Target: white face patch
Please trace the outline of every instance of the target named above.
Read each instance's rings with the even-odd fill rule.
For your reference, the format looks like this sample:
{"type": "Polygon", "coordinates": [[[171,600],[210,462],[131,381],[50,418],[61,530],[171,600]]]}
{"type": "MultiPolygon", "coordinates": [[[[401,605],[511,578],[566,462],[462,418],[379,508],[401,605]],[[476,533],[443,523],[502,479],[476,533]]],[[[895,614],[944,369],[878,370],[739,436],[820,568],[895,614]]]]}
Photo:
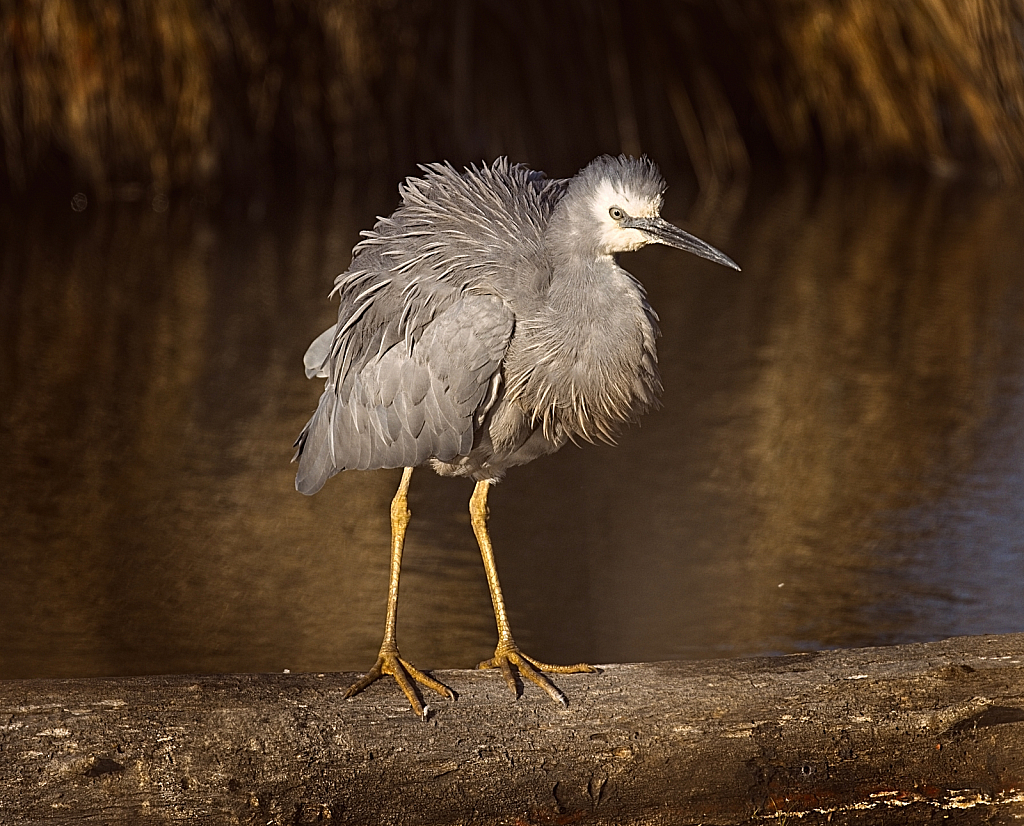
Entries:
{"type": "Polygon", "coordinates": [[[639,230],[623,228],[610,214],[611,207],[619,207],[631,217],[651,218],[659,216],[662,203],[661,197],[641,199],[614,186],[611,181],[603,180],[597,188],[593,197],[592,206],[593,213],[600,228],[600,248],[603,253],[610,255],[620,252],[633,251],[649,243],[649,239],[639,230]]]}

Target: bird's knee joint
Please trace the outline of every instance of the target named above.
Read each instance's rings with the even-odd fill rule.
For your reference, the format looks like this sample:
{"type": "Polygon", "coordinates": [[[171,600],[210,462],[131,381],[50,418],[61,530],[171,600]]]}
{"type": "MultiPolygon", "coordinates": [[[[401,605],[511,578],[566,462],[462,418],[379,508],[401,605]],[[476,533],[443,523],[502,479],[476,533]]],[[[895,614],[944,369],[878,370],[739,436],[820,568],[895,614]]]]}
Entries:
{"type": "Polygon", "coordinates": [[[411,512],[404,502],[393,502],[391,509],[391,519],[393,524],[399,524],[404,527],[407,526],[411,518],[411,512]]]}
{"type": "Polygon", "coordinates": [[[488,511],[486,507],[480,511],[475,509],[471,511],[471,523],[474,529],[478,531],[486,528],[488,517],[488,511]]]}

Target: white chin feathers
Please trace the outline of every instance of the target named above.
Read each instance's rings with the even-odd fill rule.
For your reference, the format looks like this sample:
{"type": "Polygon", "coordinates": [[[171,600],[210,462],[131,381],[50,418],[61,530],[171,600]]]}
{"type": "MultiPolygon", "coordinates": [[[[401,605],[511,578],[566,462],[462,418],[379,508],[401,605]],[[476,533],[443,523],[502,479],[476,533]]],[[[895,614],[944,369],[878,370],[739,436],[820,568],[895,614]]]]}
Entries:
{"type": "Polygon", "coordinates": [[[601,240],[601,250],[606,254],[612,254],[637,250],[651,241],[641,231],[634,229],[624,229],[613,222],[613,226],[605,228],[601,240]]]}

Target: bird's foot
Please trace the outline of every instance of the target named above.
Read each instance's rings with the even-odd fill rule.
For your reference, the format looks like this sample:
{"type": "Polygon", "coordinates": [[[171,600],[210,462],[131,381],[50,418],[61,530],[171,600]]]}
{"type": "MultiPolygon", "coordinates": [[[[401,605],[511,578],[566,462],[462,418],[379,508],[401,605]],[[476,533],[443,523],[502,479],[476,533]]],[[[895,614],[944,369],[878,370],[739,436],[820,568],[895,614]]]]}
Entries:
{"type": "Polygon", "coordinates": [[[565,674],[570,673],[592,673],[598,671],[594,667],[584,663],[572,665],[553,665],[540,662],[522,653],[513,641],[499,642],[493,658],[478,664],[479,669],[500,668],[506,681],[518,699],[519,687],[516,680],[514,668],[522,676],[541,688],[556,702],[564,706],[568,705],[564,695],[542,672],[565,674]]]}
{"type": "Polygon", "coordinates": [[[428,708],[422,701],[413,683],[417,683],[433,690],[450,700],[455,700],[454,692],[438,681],[420,671],[399,656],[398,648],[385,646],[381,650],[376,663],[364,676],[350,687],[344,695],[346,699],[351,698],[384,675],[390,675],[395,679],[410,703],[414,712],[422,719],[426,719],[428,708]]]}

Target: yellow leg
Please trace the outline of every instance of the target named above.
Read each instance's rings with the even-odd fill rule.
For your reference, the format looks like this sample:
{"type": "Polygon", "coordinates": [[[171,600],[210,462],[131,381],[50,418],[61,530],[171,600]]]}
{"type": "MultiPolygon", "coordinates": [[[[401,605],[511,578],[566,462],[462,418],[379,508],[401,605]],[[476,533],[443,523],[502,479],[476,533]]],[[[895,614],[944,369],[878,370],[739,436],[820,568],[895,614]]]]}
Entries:
{"type": "Polygon", "coordinates": [[[352,697],[386,674],[392,676],[404,692],[416,714],[425,720],[427,709],[415,691],[414,682],[430,688],[449,699],[454,699],[453,693],[446,686],[421,672],[400,657],[396,639],[396,633],[399,579],[405,535],[410,518],[407,502],[407,495],[413,468],[404,468],[402,479],[391,506],[392,545],[387,613],[384,637],[377,661],[367,673],[347,690],[345,698],[352,697]]]}
{"type": "Polygon", "coordinates": [[[551,698],[564,706],[567,702],[565,696],[542,672],[563,673],[596,672],[592,666],[583,663],[567,666],[545,664],[523,654],[516,645],[512,636],[496,568],[492,546],[487,528],[487,501],[490,485],[488,481],[480,481],[476,485],[470,501],[471,522],[482,555],[498,630],[498,644],[493,658],[479,664],[479,668],[501,668],[505,679],[516,696],[518,692],[513,666],[526,678],[546,691],[551,698]]]}

